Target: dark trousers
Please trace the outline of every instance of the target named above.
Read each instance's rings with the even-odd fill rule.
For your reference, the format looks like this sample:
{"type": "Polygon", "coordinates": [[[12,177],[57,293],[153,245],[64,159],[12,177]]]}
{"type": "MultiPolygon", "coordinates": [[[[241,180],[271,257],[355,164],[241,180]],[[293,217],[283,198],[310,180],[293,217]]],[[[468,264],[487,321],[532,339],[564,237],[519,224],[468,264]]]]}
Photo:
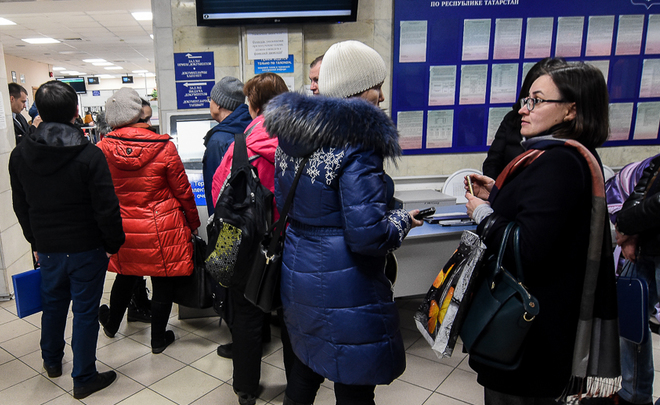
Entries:
{"type": "Polygon", "coordinates": [[[64,354],[64,333],[70,301],[73,301],[73,332],[71,344],[73,353],[73,367],[72,376],[75,387],[83,385],[96,377],[97,373],[95,362],[99,327],[98,318],[98,309],[103,289],[108,260],[105,252],[101,247],[90,251],[78,253],[39,253],[40,270],[42,278],[41,293],[43,312],[41,320],[42,327],[40,345],[44,362],[50,366],[60,365],[64,354]]]}
{"type": "Polygon", "coordinates": [[[484,391],[485,405],[558,405],[559,403],[553,398],[522,397],[498,392],[485,388],[484,391]]]}
{"type": "Polygon", "coordinates": [[[230,288],[229,293],[232,305],[233,321],[231,327],[232,339],[233,387],[235,392],[257,396],[259,384],[263,341],[263,330],[266,314],[258,308],[245,299],[243,292],[235,288],[230,288]]]}
{"type": "MultiPolygon", "coordinates": [[[[313,404],[320,385],[325,379],[303,363],[294,355],[291,369],[287,383],[286,396],[293,401],[300,404],[313,404]]],[[[335,396],[337,405],[374,405],[375,385],[350,385],[334,382],[334,388],[335,396]]]]}

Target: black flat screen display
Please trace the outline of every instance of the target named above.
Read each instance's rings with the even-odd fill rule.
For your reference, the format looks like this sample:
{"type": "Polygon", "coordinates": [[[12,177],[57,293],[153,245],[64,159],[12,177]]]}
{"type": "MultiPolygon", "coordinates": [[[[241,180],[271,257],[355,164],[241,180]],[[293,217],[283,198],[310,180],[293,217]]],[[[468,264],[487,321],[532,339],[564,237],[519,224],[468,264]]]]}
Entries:
{"type": "Polygon", "coordinates": [[[71,78],[57,78],[57,80],[68,84],[71,85],[78,94],[86,94],[86,91],[85,78],[81,77],[75,77],[71,78]]]}

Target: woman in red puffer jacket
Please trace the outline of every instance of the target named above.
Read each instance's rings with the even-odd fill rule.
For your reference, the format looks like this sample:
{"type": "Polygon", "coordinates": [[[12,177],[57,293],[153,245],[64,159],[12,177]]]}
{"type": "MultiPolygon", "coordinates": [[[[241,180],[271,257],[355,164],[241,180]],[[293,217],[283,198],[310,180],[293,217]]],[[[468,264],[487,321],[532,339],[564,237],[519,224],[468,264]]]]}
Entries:
{"type": "Polygon", "coordinates": [[[150,131],[147,123],[138,123],[141,110],[141,98],[133,89],[122,88],[109,98],[106,104],[106,120],[113,129],[98,145],[106,156],[119,200],[126,242],[110,262],[109,270],[118,273],[112,288],[109,308],[104,304],[99,311],[99,319],[107,336],[114,338],[131,298],[134,284],[143,276],[151,276],[154,291],[151,304],[152,318],[151,344],[153,353],[160,353],[175,339],[173,331],[165,331],[170,314],[176,281],[173,277],[190,275],[193,271],[191,232],[196,235],[200,222],[191,187],[176,149],[168,135],[160,135],[150,131]]]}

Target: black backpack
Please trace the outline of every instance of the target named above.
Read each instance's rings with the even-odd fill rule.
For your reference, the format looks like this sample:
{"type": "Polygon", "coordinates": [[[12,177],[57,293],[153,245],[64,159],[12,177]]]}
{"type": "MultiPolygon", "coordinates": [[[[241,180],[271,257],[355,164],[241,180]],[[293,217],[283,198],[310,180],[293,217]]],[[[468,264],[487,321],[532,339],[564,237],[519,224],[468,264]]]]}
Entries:
{"type": "Polygon", "coordinates": [[[260,183],[257,169],[251,165],[247,155],[246,138],[247,134],[236,134],[231,172],[216,202],[214,214],[207,227],[208,243],[206,262],[207,270],[220,285],[244,290],[252,263],[260,248],[260,243],[273,221],[273,193],[260,183]]]}

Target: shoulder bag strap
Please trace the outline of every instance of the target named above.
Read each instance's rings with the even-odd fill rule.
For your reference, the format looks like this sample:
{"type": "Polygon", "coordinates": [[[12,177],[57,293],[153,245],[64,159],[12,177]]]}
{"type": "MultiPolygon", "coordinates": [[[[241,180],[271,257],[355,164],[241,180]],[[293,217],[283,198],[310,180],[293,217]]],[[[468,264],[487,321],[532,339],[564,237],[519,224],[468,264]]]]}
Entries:
{"type": "Polygon", "coordinates": [[[250,164],[247,152],[246,139],[251,133],[254,127],[254,126],[248,130],[244,133],[238,133],[234,135],[234,152],[232,162],[231,173],[235,173],[239,168],[244,166],[250,164]]]}

